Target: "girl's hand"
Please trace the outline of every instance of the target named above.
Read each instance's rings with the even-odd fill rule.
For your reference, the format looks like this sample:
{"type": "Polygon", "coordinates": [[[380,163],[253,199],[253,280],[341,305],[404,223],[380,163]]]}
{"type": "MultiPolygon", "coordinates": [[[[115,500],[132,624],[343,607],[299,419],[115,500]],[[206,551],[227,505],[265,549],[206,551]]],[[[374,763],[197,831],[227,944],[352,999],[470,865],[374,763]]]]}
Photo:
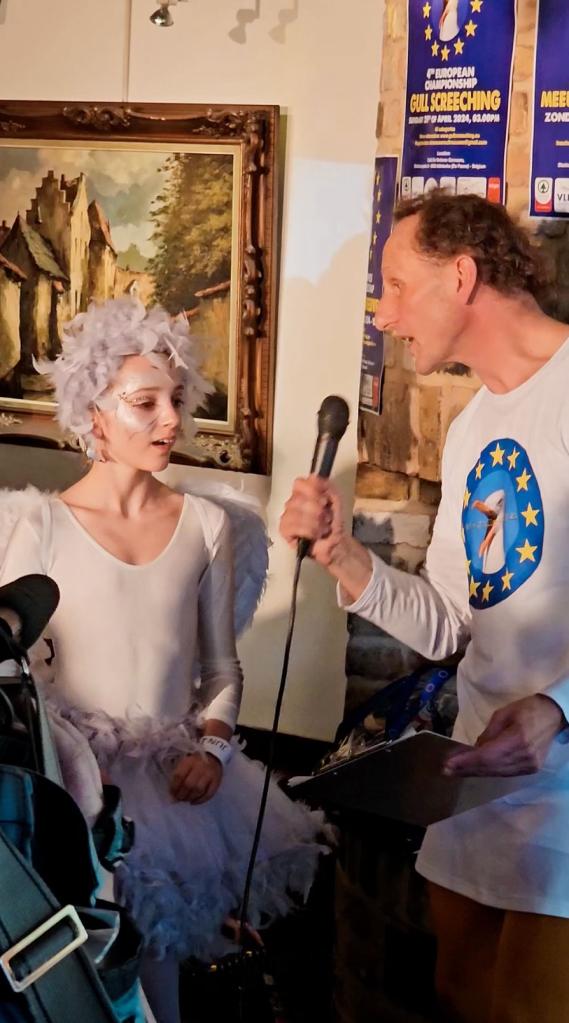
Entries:
{"type": "Polygon", "coordinates": [[[198,805],[206,802],[214,796],[221,782],[223,774],[223,767],[217,759],[209,754],[194,753],[181,758],[174,769],[170,782],[170,793],[176,801],[187,801],[193,804],[198,805]]]}

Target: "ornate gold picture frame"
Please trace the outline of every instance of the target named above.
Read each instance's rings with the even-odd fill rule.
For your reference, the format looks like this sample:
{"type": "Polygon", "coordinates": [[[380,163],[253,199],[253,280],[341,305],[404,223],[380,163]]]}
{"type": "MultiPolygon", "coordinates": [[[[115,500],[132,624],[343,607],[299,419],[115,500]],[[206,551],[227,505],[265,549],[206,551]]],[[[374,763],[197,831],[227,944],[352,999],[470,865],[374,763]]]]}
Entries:
{"type": "Polygon", "coordinates": [[[262,473],[270,472],[274,366],[275,303],[276,145],[278,108],[254,106],[227,107],[168,104],[95,104],[15,101],[0,103],[0,441],[58,446],[69,446],[53,418],[54,404],[48,379],[36,371],[35,358],[56,358],[64,323],[91,302],[133,293],[147,305],[158,301],[172,314],[188,317],[206,376],[214,385],[214,393],[198,414],[198,436],[180,443],[173,454],[173,461],[262,473]]]}

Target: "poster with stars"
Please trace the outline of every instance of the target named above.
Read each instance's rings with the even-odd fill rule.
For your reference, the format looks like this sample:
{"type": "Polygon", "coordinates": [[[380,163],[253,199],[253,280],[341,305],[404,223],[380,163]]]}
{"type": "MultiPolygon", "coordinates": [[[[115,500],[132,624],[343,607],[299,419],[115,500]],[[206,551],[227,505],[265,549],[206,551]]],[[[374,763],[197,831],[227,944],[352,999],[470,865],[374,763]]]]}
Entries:
{"type": "Polygon", "coordinates": [[[455,194],[475,193],[494,202],[503,202],[505,198],[505,164],[509,117],[516,18],[516,0],[408,0],[408,54],[407,87],[402,166],[401,193],[403,198],[415,197],[438,186],[447,188],[455,194]]]}
{"type": "Polygon", "coordinates": [[[538,7],[534,94],[532,161],[530,185],[530,215],[542,218],[569,218],[569,80],[567,72],[567,56],[569,52],[569,18],[567,14],[567,0],[540,0],[538,7]]]}
{"type": "Polygon", "coordinates": [[[383,288],[381,269],[383,249],[392,229],[397,184],[398,160],[397,156],[378,156],[375,161],[372,213],[372,226],[369,252],[361,370],[359,406],[361,410],[379,414],[381,405],[381,382],[383,370],[384,352],[383,332],[375,327],[374,318],[383,288]]]}
{"type": "Polygon", "coordinates": [[[478,611],[491,607],[507,599],[521,587],[538,567],[542,556],[544,533],[544,511],[539,485],[527,453],[521,444],[508,436],[494,440],[483,449],[467,478],[463,500],[462,523],[462,535],[466,553],[470,605],[478,611]]]}

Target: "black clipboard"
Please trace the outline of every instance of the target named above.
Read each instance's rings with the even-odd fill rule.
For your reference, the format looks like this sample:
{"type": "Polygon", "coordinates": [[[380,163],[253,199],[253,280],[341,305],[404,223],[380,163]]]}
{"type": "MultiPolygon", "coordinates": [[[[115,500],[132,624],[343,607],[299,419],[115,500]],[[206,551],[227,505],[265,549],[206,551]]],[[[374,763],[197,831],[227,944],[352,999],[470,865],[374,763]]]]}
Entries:
{"type": "Polygon", "coordinates": [[[519,789],[532,786],[543,779],[544,771],[529,775],[510,777],[448,777],[441,772],[444,764],[450,754],[471,748],[448,738],[426,730],[391,742],[384,742],[346,760],[330,765],[308,778],[289,780],[290,796],[325,807],[357,810],[425,827],[432,823],[469,810],[519,789]]]}

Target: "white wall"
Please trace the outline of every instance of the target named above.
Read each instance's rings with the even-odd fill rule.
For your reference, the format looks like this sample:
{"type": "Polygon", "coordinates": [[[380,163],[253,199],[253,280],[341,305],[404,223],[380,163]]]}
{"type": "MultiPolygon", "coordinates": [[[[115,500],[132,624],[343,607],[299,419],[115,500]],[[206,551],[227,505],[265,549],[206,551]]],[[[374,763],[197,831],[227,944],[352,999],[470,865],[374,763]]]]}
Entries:
{"type": "MultiPolygon", "coordinates": [[[[173,7],[175,27],[160,30],[148,21],[154,0],[133,0],[129,82],[126,73],[128,0],[5,0],[4,18],[0,22],[0,96],[13,99],[109,100],[279,104],[285,117],[286,141],[284,176],[273,478],[238,477],[233,481],[262,497],[273,541],[268,589],[254,626],[239,646],[247,679],[241,722],[264,727],[271,724],[285,633],[294,557],[277,536],[278,518],[294,477],[307,471],[314,439],[317,408],[326,393],[341,393],[351,404],[353,421],[338,456],[336,473],[349,509],[355,476],[357,397],[371,203],[372,171],[384,0],[257,0],[193,0],[173,7]],[[260,16],[247,23],[247,8],[260,16]]],[[[309,562],[303,571],[296,636],[282,718],[284,731],[317,738],[330,738],[343,713],[346,617],[335,609],[333,585],[309,562]]],[[[26,473],[22,448],[18,450],[18,472],[26,473]]],[[[58,472],[49,468],[56,486],[58,472]]]]}

